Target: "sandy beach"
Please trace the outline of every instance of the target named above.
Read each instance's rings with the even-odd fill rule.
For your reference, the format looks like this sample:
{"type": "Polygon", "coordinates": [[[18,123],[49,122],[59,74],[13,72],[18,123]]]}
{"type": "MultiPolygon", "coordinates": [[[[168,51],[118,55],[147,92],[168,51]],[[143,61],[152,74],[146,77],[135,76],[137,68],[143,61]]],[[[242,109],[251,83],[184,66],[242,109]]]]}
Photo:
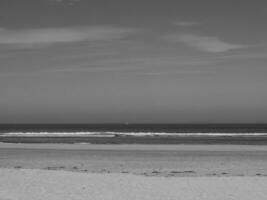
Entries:
{"type": "Polygon", "coordinates": [[[267,198],[267,146],[239,145],[89,145],[77,144],[73,145],[63,144],[59,145],[53,144],[6,144],[0,143],[0,200],[18,200],[80,199],[131,199],[149,199],[153,200],[162,199],[236,199],[249,200],[254,199],[259,200],[267,198]]]}
{"type": "Polygon", "coordinates": [[[150,200],[175,200],[179,199],[192,200],[223,200],[227,199],[258,200],[266,200],[267,192],[266,188],[267,184],[267,179],[260,177],[222,177],[218,178],[212,177],[185,177],[175,178],[153,177],[145,177],[132,175],[112,174],[87,174],[58,171],[34,170],[20,170],[0,169],[0,200],[56,200],[83,200],[87,199],[98,200],[150,200]]]}

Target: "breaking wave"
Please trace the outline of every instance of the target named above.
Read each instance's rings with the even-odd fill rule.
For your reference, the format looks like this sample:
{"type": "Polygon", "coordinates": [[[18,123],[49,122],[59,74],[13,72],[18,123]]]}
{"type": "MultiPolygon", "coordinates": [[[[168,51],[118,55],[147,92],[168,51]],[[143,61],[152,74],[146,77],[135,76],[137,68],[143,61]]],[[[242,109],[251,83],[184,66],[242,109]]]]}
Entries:
{"type": "Polygon", "coordinates": [[[176,133],[156,132],[7,132],[9,133],[4,133],[0,134],[0,137],[13,137],[11,136],[18,137],[108,137],[129,136],[141,137],[148,136],[181,136],[185,137],[194,136],[215,136],[213,137],[219,136],[223,137],[224,136],[233,136],[231,137],[238,136],[267,136],[267,133],[176,133]]]}

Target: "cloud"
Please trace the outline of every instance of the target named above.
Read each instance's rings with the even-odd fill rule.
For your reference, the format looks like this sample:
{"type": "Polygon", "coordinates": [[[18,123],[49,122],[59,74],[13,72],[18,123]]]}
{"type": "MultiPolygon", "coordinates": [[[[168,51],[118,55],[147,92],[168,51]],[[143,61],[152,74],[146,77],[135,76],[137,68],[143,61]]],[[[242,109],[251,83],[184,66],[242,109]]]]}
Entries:
{"type": "Polygon", "coordinates": [[[74,5],[80,2],[82,0],[49,0],[49,2],[57,4],[63,4],[70,5],[74,5]]]}
{"type": "Polygon", "coordinates": [[[139,30],[133,29],[124,28],[104,27],[99,27],[83,27],[61,28],[54,28],[32,29],[26,29],[22,30],[8,29],[0,28],[0,45],[10,45],[27,47],[31,47],[55,44],[56,43],[65,43],[87,41],[108,41],[116,39],[120,39],[137,32],[139,30]]]}
{"type": "Polygon", "coordinates": [[[188,27],[197,26],[201,24],[197,22],[187,21],[176,21],[173,23],[175,26],[184,27],[188,27]]]}
{"type": "Polygon", "coordinates": [[[214,69],[203,69],[199,70],[195,69],[187,70],[183,69],[177,70],[164,71],[160,71],[146,72],[142,73],[143,75],[154,76],[169,75],[167,76],[172,75],[206,75],[215,74],[217,73],[216,69],[212,68],[214,69]]]}
{"type": "Polygon", "coordinates": [[[187,46],[195,49],[201,51],[212,53],[218,53],[225,52],[230,50],[242,48],[243,46],[244,45],[232,44],[228,43],[223,41],[216,37],[206,36],[200,36],[188,34],[189,35],[171,35],[165,36],[165,40],[166,39],[170,41],[179,42],[183,43],[187,46]]]}

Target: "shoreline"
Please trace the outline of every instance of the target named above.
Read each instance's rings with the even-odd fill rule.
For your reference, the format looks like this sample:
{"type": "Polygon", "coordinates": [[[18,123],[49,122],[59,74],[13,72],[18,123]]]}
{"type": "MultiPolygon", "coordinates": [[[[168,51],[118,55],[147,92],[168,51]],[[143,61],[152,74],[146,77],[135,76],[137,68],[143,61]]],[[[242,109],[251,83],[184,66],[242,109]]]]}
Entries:
{"type": "Polygon", "coordinates": [[[0,142],[0,149],[7,148],[11,148],[43,149],[75,149],[80,150],[84,149],[91,150],[134,150],[138,151],[139,150],[161,150],[168,151],[181,150],[194,151],[198,150],[205,151],[227,151],[225,150],[232,151],[267,151],[267,145],[257,145],[235,144],[236,145],[228,144],[102,144],[80,143],[76,143],[72,144],[66,143],[10,143],[0,142]]]}

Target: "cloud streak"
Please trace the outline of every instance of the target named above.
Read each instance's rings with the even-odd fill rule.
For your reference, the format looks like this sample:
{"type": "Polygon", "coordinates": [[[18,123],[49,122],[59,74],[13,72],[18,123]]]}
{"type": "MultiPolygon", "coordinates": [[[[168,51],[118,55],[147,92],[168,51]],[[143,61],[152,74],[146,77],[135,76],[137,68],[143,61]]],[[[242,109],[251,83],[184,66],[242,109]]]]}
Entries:
{"type": "Polygon", "coordinates": [[[231,44],[223,41],[216,37],[206,36],[201,36],[189,34],[185,34],[187,35],[171,35],[165,36],[165,39],[169,40],[169,41],[182,43],[187,46],[196,50],[205,52],[214,53],[220,53],[225,52],[230,50],[239,49],[243,47],[243,45],[235,44],[231,44]]]}
{"type": "Polygon", "coordinates": [[[49,0],[50,3],[60,4],[75,5],[75,4],[80,2],[82,0],[49,0]]]}
{"type": "Polygon", "coordinates": [[[108,41],[117,39],[121,39],[126,37],[137,32],[139,30],[126,28],[102,27],[95,27],[83,27],[61,28],[53,28],[33,29],[15,30],[0,28],[0,45],[10,45],[27,47],[31,47],[56,44],[57,43],[66,43],[86,41],[108,41]]]}
{"type": "Polygon", "coordinates": [[[189,21],[176,21],[172,24],[179,27],[191,27],[201,25],[197,22],[189,21]]]}

